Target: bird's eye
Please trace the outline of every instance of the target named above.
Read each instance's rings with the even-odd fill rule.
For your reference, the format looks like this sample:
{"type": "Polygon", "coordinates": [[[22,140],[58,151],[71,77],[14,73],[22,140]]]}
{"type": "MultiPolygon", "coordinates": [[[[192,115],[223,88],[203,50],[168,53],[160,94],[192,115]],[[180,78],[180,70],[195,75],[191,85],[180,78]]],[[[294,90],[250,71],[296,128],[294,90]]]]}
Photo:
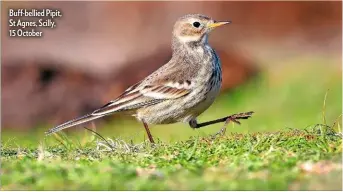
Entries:
{"type": "Polygon", "coordinates": [[[201,25],[200,23],[196,21],[196,22],[193,23],[193,26],[197,28],[201,25]]]}

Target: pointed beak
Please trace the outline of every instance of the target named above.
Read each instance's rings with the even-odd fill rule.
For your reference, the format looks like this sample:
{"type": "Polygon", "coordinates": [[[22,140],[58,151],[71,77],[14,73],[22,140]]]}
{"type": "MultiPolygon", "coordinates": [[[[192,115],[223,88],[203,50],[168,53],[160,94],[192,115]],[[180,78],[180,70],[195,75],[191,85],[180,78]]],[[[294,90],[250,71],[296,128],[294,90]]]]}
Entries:
{"type": "Polygon", "coordinates": [[[216,22],[213,23],[209,24],[208,23],[208,28],[214,28],[224,25],[229,24],[232,22],[230,21],[220,21],[216,22]]]}

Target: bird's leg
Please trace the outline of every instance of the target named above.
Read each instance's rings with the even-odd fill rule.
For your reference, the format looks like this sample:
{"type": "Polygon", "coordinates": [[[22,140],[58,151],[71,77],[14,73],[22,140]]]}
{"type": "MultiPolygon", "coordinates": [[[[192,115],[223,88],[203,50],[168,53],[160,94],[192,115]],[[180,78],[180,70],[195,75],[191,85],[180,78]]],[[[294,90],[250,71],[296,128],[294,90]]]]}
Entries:
{"type": "Polygon", "coordinates": [[[152,136],[147,123],[143,120],[144,121],[142,121],[147,134],[150,142],[154,144],[155,143],[152,136]]]}
{"type": "Polygon", "coordinates": [[[199,128],[214,124],[222,122],[225,122],[223,127],[221,128],[219,132],[218,132],[213,136],[217,136],[218,134],[222,135],[225,134],[226,130],[226,127],[230,121],[234,122],[238,124],[242,124],[237,120],[242,119],[247,119],[251,117],[254,112],[252,111],[248,112],[235,114],[222,118],[206,122],[200,123],[195,122],[197,121],[190,121],[189,124],[192,128],[199,128]]]}

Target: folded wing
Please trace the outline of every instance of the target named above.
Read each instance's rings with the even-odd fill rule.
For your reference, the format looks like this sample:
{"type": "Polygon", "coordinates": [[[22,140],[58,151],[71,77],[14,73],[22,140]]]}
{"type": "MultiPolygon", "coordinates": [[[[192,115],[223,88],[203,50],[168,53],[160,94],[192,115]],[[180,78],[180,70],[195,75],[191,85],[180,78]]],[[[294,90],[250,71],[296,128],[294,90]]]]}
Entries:
{"type": "Polygon", "coordinates": [[[132,110],[143,107],[152,105],[157,104],[165,100],[176,99],[185,96],[190,93],[189,84],[186,82],[184,86],[182,83],[172,83],[168,82],[163,84],[157,85],[151,85],[139,86],[135,85],[126,90],[124,93],[115,100],[112,101],[107,104],[99,109],[93,112],[92,115],[105,115],[120,111],[132,110]]]}

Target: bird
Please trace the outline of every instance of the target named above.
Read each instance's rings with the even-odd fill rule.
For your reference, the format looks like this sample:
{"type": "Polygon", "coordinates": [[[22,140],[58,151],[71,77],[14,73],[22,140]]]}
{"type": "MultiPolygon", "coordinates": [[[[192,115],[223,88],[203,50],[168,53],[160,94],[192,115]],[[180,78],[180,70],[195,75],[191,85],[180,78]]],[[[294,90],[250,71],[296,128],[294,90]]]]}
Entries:
{"type": "Polygon", "coordinates": [[[188,123],[191,128],[195,129],[217,123],[225,122],[223,128],[216,134],[221,134],[225,133],[227,123],[232,122],[240,124],[239,119],[249,119],[252,115],[253,111],[235,114],[208,122],[198,123],[197,117],[209,108],[219,94],[222,81],[222,76],[221,63],[219,57],[213,48],[209,45],[208,40],[210,32],[214,29],[231,23],[231,21],[217,21],[203,14],[188,14],[177,19],[173,28],[171,42],[172,55],[170,60],[155,71],[142,80],[128,88],[118,97],[92,112],[78,118],[71,120],[52,128],[45,133],[47,135],[106,116],[118,113],[124,113],[135,117],[138,121],[142,122],[150,142],[155,143],[150,131],[149,126],[155,124],[169,124],[181,122],[188,123]]]}

